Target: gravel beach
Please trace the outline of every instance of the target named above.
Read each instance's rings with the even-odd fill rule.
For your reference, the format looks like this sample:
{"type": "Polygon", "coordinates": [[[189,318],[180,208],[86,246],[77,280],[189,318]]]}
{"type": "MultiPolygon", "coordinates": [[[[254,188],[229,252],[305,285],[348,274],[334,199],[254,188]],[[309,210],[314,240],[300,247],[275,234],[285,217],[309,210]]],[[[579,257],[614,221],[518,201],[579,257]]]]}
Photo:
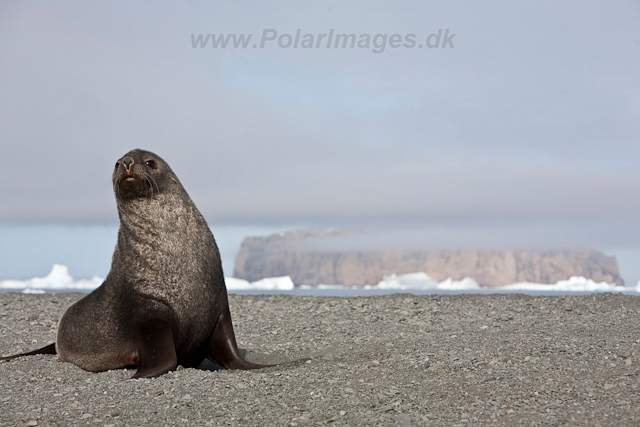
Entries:
{"type": "MultiPolygon", "coordinates": [[[[226,371],[206,363],[198,369],[182,369],[151,380],[128,380],[134,371],[86,372],[53,356],[41,355],[0,363],[0,426],[89,425],[93,426],[234,425],[486,425],[640,425],[640,338],[639,297],[608,294],[560,297],[534,297],[516,294],[418,296],[399,294],[385,296],[343,298],[252,295],[230,295],[231,310],[239,346],[251,362],[283,364],[257,371],[226,371]]],[[[80,294],[31,295],[0,293],[0,354],[5,355],[33,349],[54,341],[57,323],[68,306],[84,295],[80,294]]]]}

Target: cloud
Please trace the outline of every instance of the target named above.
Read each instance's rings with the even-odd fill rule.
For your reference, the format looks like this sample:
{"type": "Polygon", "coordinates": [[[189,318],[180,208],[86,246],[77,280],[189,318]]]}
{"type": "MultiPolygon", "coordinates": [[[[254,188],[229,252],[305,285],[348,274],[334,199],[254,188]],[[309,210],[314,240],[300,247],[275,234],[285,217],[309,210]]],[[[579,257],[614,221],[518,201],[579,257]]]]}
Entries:
{"type": "Polygon", "coordinates": [[[603,226],[612,217],[630,218],[639,213],[640,174],[636,165],[640,147],[638,54],[640,39],[634,6],[543,2],[518,7],[508,2],[427,5],[419,2],[396,5],[355,2],[336,6],[264,5],[199,3],[178,9],[166,3],[148,3],[143,7],[121,3],[113,7],[66,2],[60,6],[15,4],[3,7],[0,46],[4,58],[0,66],[0,135],[3,166],[0,170],[1,221],[97,221],[116,218],[109,182],[113,161],[133,147],[154,150],[171,164],[206,217],[222,220],[347,223],[359,218],[374,221],[474,221],[478,218],[563,221],[581,218],[603,226]],[[456,32],[455,49],[386,49],[384,53],[346,49],[192,49],[190,39],[192,33],[261,33],[265,27],[293,33],[298,28],[311,32],[414,33],[423,38],[442,27],[456,32]]]}

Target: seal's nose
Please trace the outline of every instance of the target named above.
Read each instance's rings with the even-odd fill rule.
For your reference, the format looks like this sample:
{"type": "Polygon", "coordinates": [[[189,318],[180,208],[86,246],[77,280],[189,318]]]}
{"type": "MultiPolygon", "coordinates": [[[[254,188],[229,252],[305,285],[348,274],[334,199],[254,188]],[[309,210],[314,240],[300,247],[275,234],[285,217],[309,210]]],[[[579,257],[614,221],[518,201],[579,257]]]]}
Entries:
{"type": "Polygon", "coordinates": [[[130,157],[125,157],[122,161],[122,163],[125,167],[128,172],[130,170],[130,166],[134,163],[134,160],[130,157]]]}

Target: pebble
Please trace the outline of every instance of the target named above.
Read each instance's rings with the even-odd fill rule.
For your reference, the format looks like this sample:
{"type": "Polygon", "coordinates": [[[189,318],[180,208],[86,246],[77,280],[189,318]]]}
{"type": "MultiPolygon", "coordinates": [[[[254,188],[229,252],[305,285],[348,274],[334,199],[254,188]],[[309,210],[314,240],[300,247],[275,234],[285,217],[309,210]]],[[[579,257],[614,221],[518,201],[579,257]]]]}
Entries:
{"type": "MultiPolygon", "coordinates": [[[[92,374],[48,355],[22,358],[0,364],[0,426],[29,425],[78,424],[111,427],[118,425],[313,425],[329,420],[333,425],[385,425],[389,424],[446,425],[556,425],[564,423],[579,425],[619,425],[622,419],[629,425],[640,425],[640,405],[631,404],[638,388],[634,358],[640,344],[637,332],[640,328],[640,298],[623,295],[607,294],[558,297],[534,297],[522,295],[397,295],[339,298],[229,294],[238,344],[249,359],[262,363],[297,362],[255,371],[184,369],[150,380],[130,380],[133,371],[117,370],[92,374]]],[[[82,295],[78,294],[30,295],[0,293],[0,353],[29,350],[31,339],[43,344],[55,340],[55,325],[66,308],[82,295]],[[35,314],[39,317],[33,325],[26,319],[35,314]]]]}
{"type": "Polygon", "coordinates": [[[403,414],[398,414],[400,415],[396,415],[392,416],[392,419],[398,423],[405,424],[411,424],[411,418],[409,415],[403,414]]]}
{"type": "Polygon", "coordinates": [[[631,352],[628,350],[621,350],[616,353],[616,355],[619,357],[623,358],[627,358],[631,356],[631,352]]]}

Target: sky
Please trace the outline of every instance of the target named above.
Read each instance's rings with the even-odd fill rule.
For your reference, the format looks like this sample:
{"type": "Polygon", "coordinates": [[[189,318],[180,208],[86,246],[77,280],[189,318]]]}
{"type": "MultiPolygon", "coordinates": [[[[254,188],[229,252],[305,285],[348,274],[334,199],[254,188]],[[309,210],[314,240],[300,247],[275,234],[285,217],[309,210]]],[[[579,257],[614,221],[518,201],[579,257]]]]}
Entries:
{"type": "Polygon", "coordinates": [[[353,1],[304,3],[278,0],[271,2],[44,2],[2,1],[0,15],[0,223],[112,223],[118,221],[109,179],[116,159],[132,148],[154,151],[170,164],[204,215],[213,223],[290,224],[417,230],[413,238],[430,240],[434,246],[546,246],[612,248],[640,247],[640,143],[640,4],[633,1],[493,1],[391,2],[353,1]],[[386,42],[384,48],[285,47],[288,35],[295,36],[297,29],[303,34],[345,33],[386,42]],[[193,47],[192,35],[252,35],[247,48],[193,47]],[[427,38],[441,30],[454,35],[446,46],[426,48],[427,38]],[[392,34],[415,35],[416,47],[390,47],[392,34]],[[282,38],[259,43],[265,32],[282,38]]]}

